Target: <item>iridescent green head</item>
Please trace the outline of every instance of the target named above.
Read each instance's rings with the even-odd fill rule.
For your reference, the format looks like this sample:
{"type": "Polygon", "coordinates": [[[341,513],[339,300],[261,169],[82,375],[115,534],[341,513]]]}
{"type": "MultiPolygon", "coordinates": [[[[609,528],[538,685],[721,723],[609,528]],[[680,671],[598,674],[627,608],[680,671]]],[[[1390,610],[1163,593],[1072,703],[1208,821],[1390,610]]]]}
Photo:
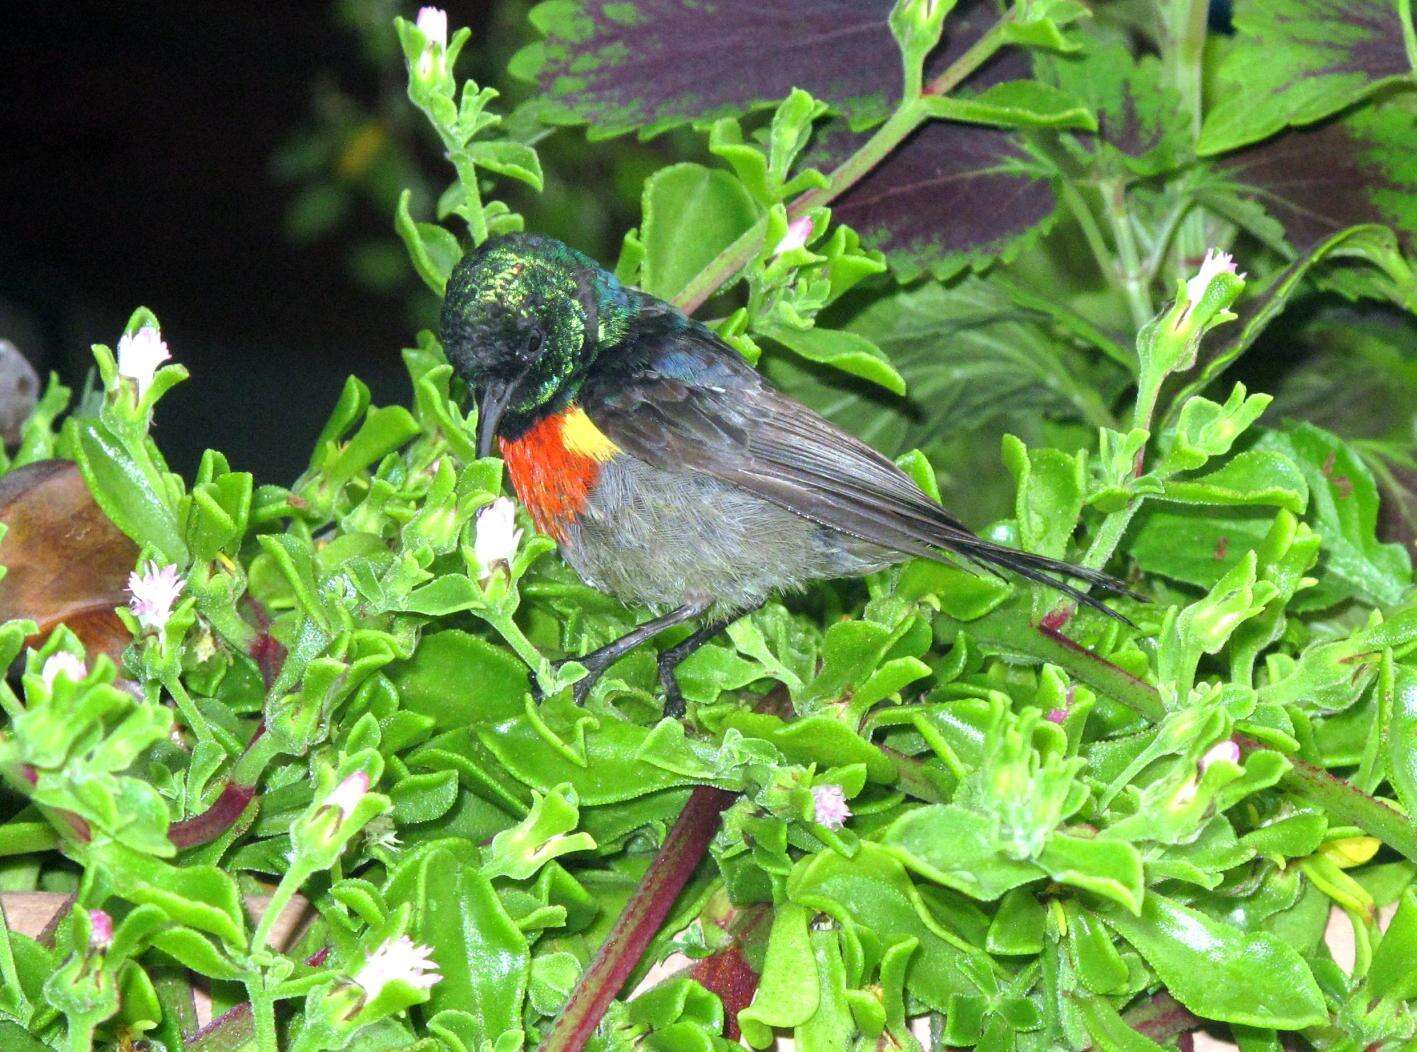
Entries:
{"type": "Polygon", "coordinates": [[[552,238],[531,234],[513,234],[490,239],[459,262],[448,279],[441,319],[441,340],[453,368],[479,394],[479,450],[485,457],[498,433],[514,437],[546,413],[555,411],[572,399],[593,362],[605,330],[603,312],[623,310],[625,289],[593,260],[552,238]]]}

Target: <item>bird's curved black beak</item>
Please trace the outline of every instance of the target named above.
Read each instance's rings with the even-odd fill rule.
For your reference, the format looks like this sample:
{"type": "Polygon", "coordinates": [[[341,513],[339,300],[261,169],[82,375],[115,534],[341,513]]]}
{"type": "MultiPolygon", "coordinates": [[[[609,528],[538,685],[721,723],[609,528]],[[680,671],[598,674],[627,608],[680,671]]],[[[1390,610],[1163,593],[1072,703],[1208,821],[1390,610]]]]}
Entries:
{"type": "Polygon", "coordinates": [[[489,380],[485,385],[481,394],[478,411],[478,457],[483,458],[490,456],[500,421],[517,388],[520,377],[510,380],[489,380]]]}

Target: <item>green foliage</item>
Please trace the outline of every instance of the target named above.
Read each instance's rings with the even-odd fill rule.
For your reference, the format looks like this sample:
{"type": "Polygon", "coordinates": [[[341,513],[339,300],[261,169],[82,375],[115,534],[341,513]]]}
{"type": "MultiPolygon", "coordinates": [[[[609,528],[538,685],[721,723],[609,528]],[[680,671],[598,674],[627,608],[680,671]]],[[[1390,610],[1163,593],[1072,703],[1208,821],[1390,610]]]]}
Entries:
{"type": "MultiPolygon", "coordinates": [[[[99,508],[139,546],[144,575],[171,566],[168,603],[119,609],[131,639],[118,661],[86,653],[82,626],[0,625],[0,655],[16,674],[0,688],[0,889],[71,896],[43,939],[0,923],[0,1042],[7,1048],[412,1049],[513,1052],[577,1027],[592,1049],[718,1050],[791,1036],[805,1052],[919,1046],[911,1021],[927,1019],[935,1045],[1017,1051],[1168,1048],[1202,1023],[1247,1048],[1408,1048],[1416,1038],[1417,602],[1410,551],[1385,515],[1416,491],[1412,311],[1409,5],[1240,4],[1235,38],[1206,43],[1194,0],[1088,12],[1070,0],[982,2],[556,0],[536,6],[514,72],[539,79],[542,95],[501,124],[494,91],[456,76],[470,33],[396,22],[409,90],[457,177],[436,203],[405,193],[391,224],[435,293],[466,248],[523,222],[494,191],[551,179],[532,144],[581,122],[599,139],[631,130],[705,148],[634,181],[641,214],[615,265],[621,278],[708,317],[723,338],[785,387],[884,451],[992,539],[1123,576],[1142,597],[1113,597],[1124,624],[1013,580],[922,560],[766,607],[693,656],[681,671],[688,721],[664,720],[652,655],[626,656],[575,706],[578,657],[643,618],[580,582],[527,523],[489,565],[478,512],[502,495],[501,463],[476,458],[476,423],[432,333],[404,352],[411,404],[382,407],[351,377],[296,482],[275,486],[209,452],[190,481],[170,471],[150,431],[155,407],[187,371],[169,364],[148,378],[96,346],[98,386],[77,401],[51,383],[4,470],[49,457],[73,459],[99,508]],[[1322,936],[1336,910],[1354,931],[1355,963],[1340,966],[1322,936]],[[280,943],[278,918],[300,894],[314,917],[292,944],[280,943]],[[692,965],[640,990],[645,972],[677,951],[692,965]],[[209,990],[218,1020],[197,1037],[193,989],[209,990]],[[1286,360],[1249,372],[1279,326],[1286,360]],[[1242,275],[1205,251],[1235,250],[1242,275]]],[[[158,326],[139,309],[123,335],[158,326]]]]}

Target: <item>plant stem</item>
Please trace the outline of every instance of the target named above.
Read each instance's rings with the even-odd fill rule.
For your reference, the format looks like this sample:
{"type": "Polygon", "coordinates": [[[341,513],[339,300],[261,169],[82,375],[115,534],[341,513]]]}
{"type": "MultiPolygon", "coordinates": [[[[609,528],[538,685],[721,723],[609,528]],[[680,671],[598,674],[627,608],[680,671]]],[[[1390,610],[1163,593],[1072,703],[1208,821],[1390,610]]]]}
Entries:
{"type": "MultiPolygon", "coordinates": [[[[829,174],[827,184],[804,192],[789,205],[788,214],[795,217],[809,209],[830,203],[861,179],[929,117],[925,109],[916,99],[904,100],[892,116],[851,155],[829,174]]],[[[761,250],[767,219],[763,217],[725,248],[672,299],[673,304],[686,313],[691,313],[728,283],[761,250]]],[[[923,90],[926,95],[946,95],[983,65],[1004,43],[1004,28],[1013,15],[1006,14],[923,90]]]]}
{"type": "Polygon", "coordinates": [[[534,673],[542,690],[548,690],[551,684],[545,679],[545,673],[549,666],[546,659],[516,624],[512,617],[498,614],[483,614],[508,644],[534,673]]]}
{"type": "Polygon", "coordinates": [[[1107,245],[1092,210],[1087,204],[1082,195],[1069,179],[1064,179],[1059,183],[1062,200],[1076,221],[1087,242],[1099,269],[1104,278],[1110,279],[1117,269],[1117,265],[1107,245]]]}
{"type": "Polygon", "coordinates": [[[256,796],[254,786],[228,782],[216,800],[206,811],[172,824],[169,828],[169,840],[180,850],[210,842],[226,831],[241,817],[256,796]]]}
{"type": "Polygon", "coordinates": [[[257,1048],[262,1052],[279,1052],[274,1002],[265,988],[263,978],[259,978],[247,984],[250,1000],[257,1048]]]}
{"type": "Polygon", "coordinates": [[[1143,275],[1143,269],[1130,216],[1127,212],[1125,186],[1120,180],[1104,182],[1099,186],[1105,213],[1111,227],[1119,261],[1119,274],[1134,325],[1138,331],[1152,318],[1154,311],[1143,275]]]}
{"type": "Polygon", "coordinates": [[[71,1018],[67,1030],[69,1048],[74,1052],[90,1052],[93,1048],[93,1035],[96,1025],[93,1019],[87,1015],[76,1021],[71,1018]]]}
{"type": "Polygon", "coordinates": [[[294,866],[286,871],[274,891],[262,915],[252,939],[253,950],[258,951],[265,948],[272,929],[285,907],[311,873],[309,866],[294,866]]]}
{"type": "Polygon", "coordinates": [[[1201,1027],[1203,1021],[1177,1002],[1171,995],[1162,992],[1126,1011],[1122,1016],[1127,1025],[1138,1032],[1155,1040],[1162,1041],[1201,1027]]]}
{"type": "Polygon", "coordinates": [[[568,1002],[540,1046],[542,1052],[579,1052],[585,1045],[670,910],[677,896],[695,871],[717,829],[721,814],[734,799],[733,793],[710,786],[696,787],[608,938],[578,982],[568,1002]]]}
{"type": "MultiPolygon", "coordinates": [[[[1179,94],[1192,143],[1198,142],[1203,118],[1202,63],[1207,32],[1208,0],[1168,0],[1160,5],[1164,29],[1161,45],[1162,69],[1167,85],[1179,94]]],[[[1199,257],[1205,250],[1205,224],[1203,212],[1193,208],[1186,214],[1177,231],[1173,255],[1177,274],[1185,273],[1189,260],[1199,257]]]]}
{"type": "MultiPolygon", "coordinates": [[[[1357,826],[1413,861],[1417,861],[1417,823],[1383,800],[1367,794],[1349,782],[1336,777],[1322,768],[1294,756],[1290,756],[1291,769],[1284,779],[1285,786],[1296,795],[1320,807],[1340,823],[1357,826]]],[[[1234,740],[1246,751],[1264,747],[1259,742],[1237,733],[1234,740]]]]}

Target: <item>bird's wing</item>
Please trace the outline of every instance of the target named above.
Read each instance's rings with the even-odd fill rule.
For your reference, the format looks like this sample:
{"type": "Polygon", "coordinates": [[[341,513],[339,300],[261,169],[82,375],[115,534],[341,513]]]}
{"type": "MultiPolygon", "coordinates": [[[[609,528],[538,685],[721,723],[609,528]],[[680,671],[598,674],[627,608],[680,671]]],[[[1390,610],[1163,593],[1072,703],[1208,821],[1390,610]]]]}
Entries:
{"type": "Polygon", "coordinates": [[[820,524],[906,555],[934,557],[944,548],[984,567],[1001,567],[1060,590],[1094,607],[1108,609],[1060,578],[1078,578],[1116,591],[1125,591],[1112,577],[982,539],[931,500],[890,460],[802,404],[774,390],[733,351],[703,329],[674,335],[672,350],[640,366],[632,375],[594,386],[581,404],[596,425],[624,451],[658,468],[696,470],[742,488],[820,524]]]}

